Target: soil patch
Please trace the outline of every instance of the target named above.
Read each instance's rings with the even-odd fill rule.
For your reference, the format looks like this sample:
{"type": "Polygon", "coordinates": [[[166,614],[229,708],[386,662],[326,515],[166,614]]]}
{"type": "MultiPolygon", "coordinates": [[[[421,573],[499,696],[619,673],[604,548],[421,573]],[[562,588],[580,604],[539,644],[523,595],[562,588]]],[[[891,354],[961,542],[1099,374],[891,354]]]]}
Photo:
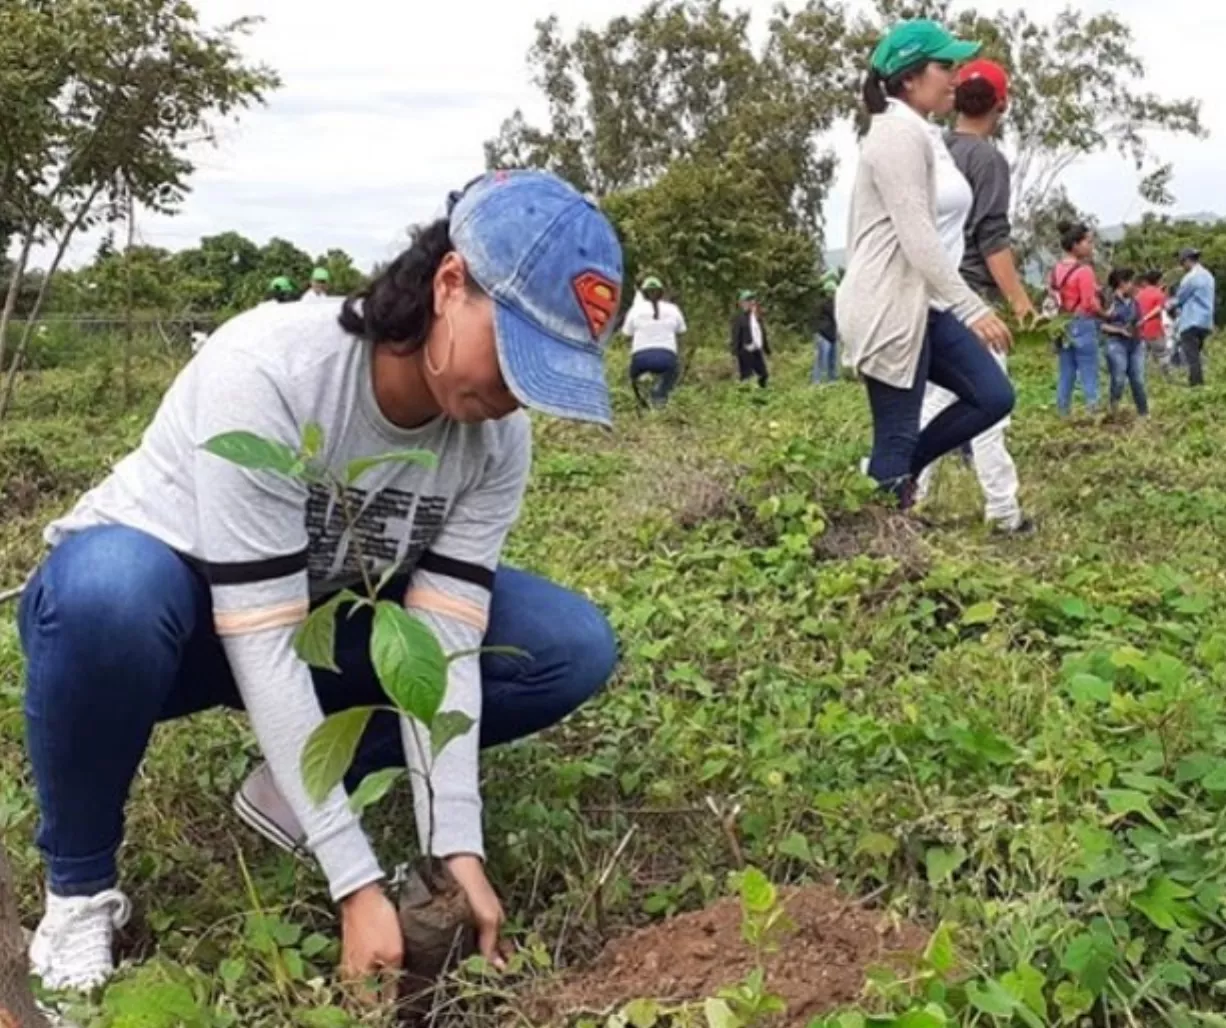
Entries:
{"type": "Polygon", "coordinates": [[[815,555],[822,560],[847,560],[863,555],[878,558],[894,558],[902,567],[925,571],[929,563],[928,549],[922,537],[922,526],[911,518],[895,510],[876,506],[869,506],[853,514],[843,514],[832,517],[827,529],[815,543],[815,555]]]}
{"type": "MultiPolygon", "coordinates": [[[[755,966],[754,955],[741,936],[742,917],[739,901],[732,897],[700,912],[685,914],[633,932],[608,944],[592,965],[570,976],[534,999],[530,1013],[544,1024],[560,1024],[579,1013],[604,1013],[634,999],[647,998],[665,1001],[699,1001],[717,994],[721,989],[741,983],[755,966]]],[[[785,1000],[788,1012],[775,1023],[781,1028],[802,1028],[815,1016],[855,1002],[862,994],[867,970],[874,966],[906,964],[908,956],[921,953],[929,933],[913,924],[899,924],[849,898],[830,886],[819,886],[781,890],[781,897],[795,928],[777,952],[766,957],[767,988],[785,1000]]]]}

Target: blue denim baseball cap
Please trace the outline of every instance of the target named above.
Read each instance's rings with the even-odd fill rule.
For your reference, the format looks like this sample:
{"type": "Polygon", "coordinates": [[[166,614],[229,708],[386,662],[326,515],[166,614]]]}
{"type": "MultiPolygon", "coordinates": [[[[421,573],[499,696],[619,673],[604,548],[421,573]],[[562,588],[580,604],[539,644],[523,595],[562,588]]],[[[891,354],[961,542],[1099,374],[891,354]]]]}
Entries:
{"type": "Polygon", "coordinates": [[[612,333],[621,298],[623,263],[621,247],[612,226],[595,204],[557,176],[537,170],[496,171],[475,179],[460,195],[453,194],[449,222],[452,245],[465,260],[473,280],[495,301],[495,330],[501,370],[511,392],[524,406],[558,417],[611,425],[611,408],[604,367],[605,349],[612,333]]]}

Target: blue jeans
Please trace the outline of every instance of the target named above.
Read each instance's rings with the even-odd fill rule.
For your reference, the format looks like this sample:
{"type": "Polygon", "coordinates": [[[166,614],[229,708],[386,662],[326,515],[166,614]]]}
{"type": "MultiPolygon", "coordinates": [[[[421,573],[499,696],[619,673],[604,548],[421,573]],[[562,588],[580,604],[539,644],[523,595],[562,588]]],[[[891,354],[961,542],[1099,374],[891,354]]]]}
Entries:
{"type": "Polygon", "coordinates": [[[1058,411],[1063,415],[1069,415],[1076,379],[1080,378],[1088,411],[1095,411],[1099,402],[1099,325],[1097,319],[1079,316],[1071,321],[1067,330],[1067,336],[1059,352],[1059,370],[1057,400],[1058,411]]]}
{"type": "Polygon", "coordinates": [[[820,334],[815,336],[816,354],[811,379],[812,384],[819,384],[823,382],[837,382],[839,377],[837,361],[837,343],[820,334]]]}
{"type": "Polygon", "coordinates": [[[873,421],[874,439],[868,473],[880,484],[903,497],[906,485],[936,459],[962,446],[1012,413],[1016,395],[1006,373],[973,333],[949,312],[930,311],[927,331],[913,385],[906,390],[865,377],[873,421]],[[955,394],[959,400],[943,411],[920,431],[921,414],[926,387],[929,380],[955,394]]]}
{"type": "Polygon", "coordinates": [[[632,354],[630,376],[632,386],[636,385],[638,378],[648,374],[655,374],[656,380],[651,396],[652,402],[657,406],[663,406],[674,388],[679,374],[679,366],[678,355],[670,349],[655,347],[632,354]]]}
{"type": "Polygon", "coordinates": [[[1113,409],[1117,407],[1123,396],[1126,383],[1130,388],[1138,414],[1145,416],[1149,413],[1145,379],[1145,344],[1139,340],[1107,336],[1106,342],[1106,355],[1110,376],[1110,404],[1113,409]]]}
{"type": "MultiPolygon", "coordinates": [[[[125,803],[155,724],[217,707],[241,708],[241,700],[213,625],[210,591],[201,574],[162,542],[128,527],[91,528],[67,539],[49,555],[26,588],[18,624],[27,658],[26,731],[41,815],[37,841],[46,861],[49,890],[61,896],[91,895],[117,882],[116,853],[123,839],[125,803]]],[[[485,645],[523,649],[529,656],[484,655],[481,659],[483,685],[482,746],[492,746],[534,733],[554,724],[591,698],[610,679],[617,657],[616,641],[605,617],[586,599],[527,573],[502,566],[496,575],[485,645]]],[[[341,674],[313,669],[316,694],[325,713],[386,701],[369,659],[370,614],[364,611],[336,622],[336,655],[341,674]]],[[[350,788],[368,772],[404,761],[395,715],[371,722],[349,781],[350,788]]],[[[387,591],[403,596],[403,578],[387,591]]]]}

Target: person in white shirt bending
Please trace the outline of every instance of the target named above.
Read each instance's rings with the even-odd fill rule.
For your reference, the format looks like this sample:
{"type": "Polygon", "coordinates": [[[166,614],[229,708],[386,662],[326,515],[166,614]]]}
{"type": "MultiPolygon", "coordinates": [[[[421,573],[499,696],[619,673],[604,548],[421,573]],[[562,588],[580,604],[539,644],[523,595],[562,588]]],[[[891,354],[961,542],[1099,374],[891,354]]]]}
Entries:
{"type": "Polygon", "coordinates": [[[677,381],[680,369],[678,346],[679,337],[685,334],[687,327],[683,314],[677,305],[663,299],[664,287],[660,278],[652,276],[643,281],[640,296],[626,317],[623,327],[623,333],[632,339],[630,372],[631,386],[639,397],[638,380],[647,375],[654,375],[656,380],[648,401],[654,407],[664,407],[677,381]]]}

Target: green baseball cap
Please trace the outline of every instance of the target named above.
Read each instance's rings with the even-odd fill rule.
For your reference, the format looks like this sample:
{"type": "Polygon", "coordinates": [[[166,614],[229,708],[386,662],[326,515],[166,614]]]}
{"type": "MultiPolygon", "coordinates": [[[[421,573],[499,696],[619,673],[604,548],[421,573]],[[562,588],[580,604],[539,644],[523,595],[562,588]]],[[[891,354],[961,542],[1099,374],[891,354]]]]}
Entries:
{"type": "Polygon", "coordinates": [[[285,276],[279,276],[270,281],[269,290],[276,293],[291,292],[294,290],[294,285],[291,279],[285,276]]]}
{"type": "Polygon", "coordinates": [[[312,282],[329,283],[331,277],[327,268],[321,267],[316,267],[312,274],[312,282]]]}
{"type": "Polygon", "coordinates": [[[753,290],[745,289],[740,292],[738,302],[744,302],[756,299],[756,294],[753,290]]]}
{"type": "Polygon", "coordinates": [[[959,63],[969,60],[979,53],[982,44],[958,39],[939,23],[925,19],[904,20],[895,24],[875,48],[871,60],[871,67],[885,78],[890,78],[907,69],[927,61],[959,63]]]}
{"type": "Polygon", "coordinates": [[[656,276],[649,276],[642,281],[641,288],[644,290],[654,289],[661,290],[664,288],[662,280],[656,276]]]}

